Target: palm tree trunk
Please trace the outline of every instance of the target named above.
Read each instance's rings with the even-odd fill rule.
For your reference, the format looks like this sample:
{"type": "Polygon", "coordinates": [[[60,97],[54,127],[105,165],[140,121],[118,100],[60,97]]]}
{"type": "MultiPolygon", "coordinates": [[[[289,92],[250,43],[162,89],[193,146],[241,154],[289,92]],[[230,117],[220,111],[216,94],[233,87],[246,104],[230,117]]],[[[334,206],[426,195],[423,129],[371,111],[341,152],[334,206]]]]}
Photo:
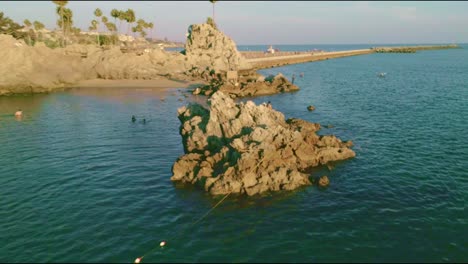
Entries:
{"type": "Polygon", "coordinates": [[[63,12],[63,7],[61,8],[62,24],[62,46],[65,47],[65,24],[63,12]]]}

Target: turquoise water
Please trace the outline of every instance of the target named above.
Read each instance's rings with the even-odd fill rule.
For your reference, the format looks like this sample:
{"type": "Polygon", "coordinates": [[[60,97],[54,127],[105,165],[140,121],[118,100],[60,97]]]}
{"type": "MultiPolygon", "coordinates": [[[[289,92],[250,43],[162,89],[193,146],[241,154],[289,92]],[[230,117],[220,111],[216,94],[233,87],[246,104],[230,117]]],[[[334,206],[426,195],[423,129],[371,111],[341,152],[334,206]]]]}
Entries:
{"type": "Polygon", "coordinates": [[[358,262],[467,262],[468,215],[465,206],[468,196],[468,45],[464,49],[426,51],[413,54],[371,54],[262,70],[262,74],[296,74],[296,84],[302,89],[295,93],[253,98],[256,103],[268,101],[287,116],[335,126],[319,132],[354,141],[357,158],[335,164],[332,172],[318,167],[313,176],[328,175],[331,181],[329,188],[322,190],[312,187],[260,197],[230,197],[198,224],[192,224],[219,201],[196,189],[177,186],[170,181],[172,163],[183,153],[176,109],[190,101],[200,101],[198,97],[184,97],[182,89],[175,89],[163,95],[146,90],[122,89],[113,91],[92,89],[31,96],[0,97],[0,262],[130,262],[154,248],[142,262],[358,262]],[[19,106],[26,116],[17,121],[12,115],[19,106]],[[158,248],[160,240],[167,240],[166,248],[158,248]],[[311,113],[305,108],[311,104],[317,108],[311,113]],[[377,77],[378,72],[387,72],[385,79],[377,77]],[[139,119],[135,124],[129,120],[133,114],[139,119]],[[142,118],[149,120],[146,124],[141,123],[142,118]]]}

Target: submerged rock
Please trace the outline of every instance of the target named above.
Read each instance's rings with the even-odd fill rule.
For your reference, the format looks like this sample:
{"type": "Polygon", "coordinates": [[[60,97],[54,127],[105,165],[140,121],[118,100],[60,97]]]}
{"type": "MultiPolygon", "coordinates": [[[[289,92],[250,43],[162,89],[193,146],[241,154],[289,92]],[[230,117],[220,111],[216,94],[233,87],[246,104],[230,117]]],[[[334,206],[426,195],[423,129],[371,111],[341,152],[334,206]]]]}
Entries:
{"type": "Polygon", "coordinates": [[[321,177],[320,178],[318,183],[320,187],[327,187],[329,184],[330,183],[328,177],[325,175],[321,177]]]}
{"type": "Polygon", "coordinates": [[[320,129],[320,125],[312,123],[299,119],[285,119],[282,113],[263,105],[256,105],[251,101],[237,104],[225,93],[218,91],[212,95],[209,101],[209,110],[198,104],[192,104],[178,108],[178,117],[181,122],[180,133],[182,137],[185,154],[175,162],[172,169],[173,175],[170,180],[199,185],[212,195],[235,193],[254,195],[267,191],[292,190],[302,186],[311,184],[307,171],[313,167],[333,161],[342,160],[354,157],[356,153],[347,147],[346,143],[332,135],[318,136],[315,132],[320,129]]]}

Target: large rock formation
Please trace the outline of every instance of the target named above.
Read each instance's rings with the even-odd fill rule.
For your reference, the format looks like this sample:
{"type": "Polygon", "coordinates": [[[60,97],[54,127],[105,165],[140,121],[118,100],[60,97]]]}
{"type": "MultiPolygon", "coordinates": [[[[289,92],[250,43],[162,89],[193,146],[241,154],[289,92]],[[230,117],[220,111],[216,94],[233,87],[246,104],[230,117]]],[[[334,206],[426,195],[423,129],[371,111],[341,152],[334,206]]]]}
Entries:
{"type": "Polygon", "coordinates": [[[38,45],[34,47],[26,45],[23,41],[19,41],[8,35],[0,35],[0,58],[2,58],[2,63],[0,63],[0,95],[12,93],[43,92],[49,91],[53,88],[59,87],[64,84],[76,82],[84,78],[82,70],[81,59],[75,56],[69,56],[65,55],[58,50],[54,50],[42,45],[38,45]]]}
{"type": "Polygon", "coordinates": [[[0,67],[0,95],[18,93],[27,93],[46,92],[59,88],[70,86],[79,81],[98,78],[105,79],[157,79],[169,77],[184,80],[193,80],[211,82],[204,90],[203,94],[210,94],[218,90],[224,91],[235,97],[263,95],[298,90],[299,88],[291,83],[283,76],[279,75],[275,77],[266,78],[252,71],[250,66],[245,59],[238,51],[234,42],[220,31],[207,24],[196,24],[190,26],[186,45],[185,54],[174,52],[166,52],[157,48],[135,49],[136,42],[129,46],[122,46],[100,47],[93,45],[83,45],[73,44],[63,48],[50,49],[42,43],[37,43],[34,47],[26,45],[23,41],[19,41],[8,35],[0,35],[0,56],[2,60],[0,67]],[[227,77],[229,73],[240,74],[232,83],[227,77]]]}
{"type": "Polygon", "coordinates": [[[244,193],[248,195],[252,195],[268,191],[291,190],[311,183],[307,172],[310,168],[333,161],[342,160],[356,156],[350,148],[352,142],[344,142],[332,135],[326,136],[318,136],[315,132],[320,129],[320,125],[297,119],[288,119],[286,122],[283,114],[265,105],[256,106],[252,101],[237,104],[227,95],[219,91],[214,93],[209,101],[210,109],[206,109],[198,104],[192,104],[178,109],[178,116],[181,122],[180,133],[183,139],[185,154],[178,159],[173,166],[173,175],[170,180],[199,185],[213,195],[232,193],[244,193]]]}
{"type": "Polygon", "coordinates": [[[299,87],[293,84],[283,75],[280,73],[275,76],[271,75],[266,78],[258,73],[254,78],[248,76],[240,78],[238,84],[234,83],[226,82],[219,87],[219,91],[221,91],[228,94],[232,97],[260,96],[265,95],[280,93],[298,91],[299,87]]]}
{"type": "Polygon", "coordinates": [[[185,53],[187,57],[188,63],[203,70],[207,68],[212,69],[218,72],[222,71],[226,72],[232,70],[243,70],[253,68],[238,51],[235,42],[230,38],[214,27],[208,24],[194,24],[189,27],[185,48],[185,53]]]}
{"type": "Polygon", "coordinates": [[[81,45],[75,44],[62,48],[50,49],[42,43],[38,43],[34,46],[29,46],[9,35],[0,35],[0,56],[2,60],[0,67],[0,95],[16,93],[25,93],[48,92],[55,89],[67,86],[82,80],[98,78],[107,79],[158,79],[167,76],[184,78],[186,71],[189,67],[183,54],[177,53],[171,53],[156,49],[147,49],[142,54],[130,53],[123,53],[120,48],[116,46],[106,50],[93,45],[81,45]]]}

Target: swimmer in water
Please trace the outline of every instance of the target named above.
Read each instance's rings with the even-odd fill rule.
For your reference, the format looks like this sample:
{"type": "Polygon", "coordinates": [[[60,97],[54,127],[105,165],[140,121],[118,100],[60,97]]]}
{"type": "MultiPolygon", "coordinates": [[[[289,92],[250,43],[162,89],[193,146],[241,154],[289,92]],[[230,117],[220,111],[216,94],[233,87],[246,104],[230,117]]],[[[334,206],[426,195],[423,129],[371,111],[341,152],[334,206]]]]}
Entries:
{"type": "Polygon", "coordinates": [[[23,110],[19,109],[15,112],[15,116],[17,117],[21,117],[22,115],[22,111],[23,110]]]}
{"type": "Polygon", "coordinates": [[[135,122],[136,120],[136,118],[133,114],[132,118],[132,122],[135,122]]]}

